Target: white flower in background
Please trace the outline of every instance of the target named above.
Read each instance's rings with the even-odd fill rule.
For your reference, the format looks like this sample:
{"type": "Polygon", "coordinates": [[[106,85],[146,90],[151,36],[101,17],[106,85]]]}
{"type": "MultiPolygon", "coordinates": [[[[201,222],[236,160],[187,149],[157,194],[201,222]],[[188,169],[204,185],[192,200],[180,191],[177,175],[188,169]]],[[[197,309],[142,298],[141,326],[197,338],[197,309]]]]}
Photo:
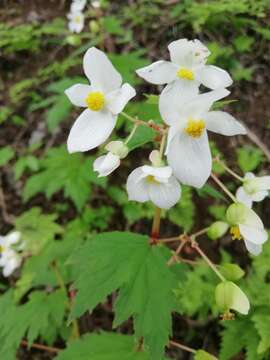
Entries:
{"type": "Polygon", "coordinates": [[[253,201],[255,202],[259,202],[263,200],[268,194],[268,192],[270,189],[270,176],[256,177],[252,172],[251,174],[250,172],[245,174],[244,180],[243,182],[243,186],[239,187],[236,193],[236,197],[238,201],[242,203],[251,208],[252,206],[253,201]]]}
{"type": "Polygon", "coordinates": [[[84,15],[82,12],[78,11],[74,12],[70,12],[67,16],[69,20],[68,26],[70,31],[74,33],[79,33],[83,30],[84,24],[84,15]]]}
{"type": "Polygon", "coordinates": [[[135,89],[126,83],[121,86],[122,82],[122,77],[116,70],[106,55],[95,47],[91,47],[86,53],[83,60],[84,72],[92,85],[77,84],[70,87],[65,92],[68,97],[73,104],[80,107],[86,108],[77,119],[72,127],[67,141],[68,151],[71,153],[79,151],[87,151],[99,146],[106,141],[115,127],[117,116],[123,109],[129,100],[136,95],[135,89]]]}
{"type": "Polygon", "coordinates": [[[175,97],[179,101],[179,93],[182,97],[180,101],[184,101],[196,95],[201,84],[211,89],[224,88],[229,86],[232,84],[232,80],[229,74],[224,70],[218,67],[211,65],[205,65],[207,58],[210,54],[210,51],[197,39],[189,41],[186,39],[180,39],[169,44],[168,48],[170,53],[170,57],[171,61],[167,61],[161,60],[143,68],[137,70],[137,74],[148,82],[159,85],[168,84],[161,93],[160,98],[160,111],[162,115],[162,105],[165,104],[175,97]]]}
{"type": "Polygon", "coordinates": [[[80,12],[85,8],[87,0],[73,0],[71,4],[70,10],[72,13],[76,12],[80,12]]]}
{"type": "Polygon", "coordinates": [[[251,209],[241,203],[236,203],[229,206],[227,210],[226,215],[227,220],[231,227],[230,232],[234,240],[244,240],[246,248],[250,253],[254,255],[258,255],[262,250],[262,244],[266,242],[268,238],[268,234],[259,216],[251,209]]]}
{"type": "Polygon", "coordinates": [[[101,156],[95,160],[93,166],[95,171],[99,173],[98,177],[102,177],[111,174],[114,170],[120,166],[120,160],[126,157],[128,153],[128,149],[126,145],[121,141],[112,141],[104,148],[109,151],[106,155],[101,156]]]}
{"type": "Polygon", "coordinates": [[[240,134],[246,134],[245,128],[229,114],[221,111],[209,111],[214,102],[228,95],[229,91],[225,89],[219,89],[199,95],[183,104],[182,104],[174,97],[163,110],[163,119],[169,126],[167,146],[166,153],[169,164],[173,170],[173,173],[181,183],[193,186],[199,188],[203,186],[210,175],[212,166],[212,159],[208,141],[207,130],[224,135],[229,136],[240,134]]]}
{"type": "Polygon", "coordinates": [[[16,243],[17,245],[21,239],[21,234],[18,232],[13,232],[5,236],[0,236],[0,265],[3,269],[3,276],[7,277],[11,275],[14,271],[16,269],[21,265],[21,257],[18,253],[13,247],[16,243]]]}
{"type": "Polygon", "coordinates": [[[91,5],[95,8],[98,9],[96,8],[100,8],[101,5],[99,0],[93,0],[95,1],[91,1],[91,5]]]}
{"type": "Polygon", "coordinates": [[[152,166],[147,165],[139,167],[132,171],[127,180],[127,189],[129,200],[134,200],[140,202],[145,202],[150,200],[158,207],[164,209],[169,209],[177,203],[181,195],[181,187],[177,180],[172,174],[172,169],[168,166],[162,166],[159,156],[158,151],[152,151],[150,155],[150,161],[152,162],[152,166]]]}

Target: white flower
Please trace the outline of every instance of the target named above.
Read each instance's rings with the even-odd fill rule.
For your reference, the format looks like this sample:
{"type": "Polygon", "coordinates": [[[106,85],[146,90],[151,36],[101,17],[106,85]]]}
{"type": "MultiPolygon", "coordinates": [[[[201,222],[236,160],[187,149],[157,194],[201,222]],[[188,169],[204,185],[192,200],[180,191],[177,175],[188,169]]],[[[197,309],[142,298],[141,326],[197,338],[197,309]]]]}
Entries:
{"type": "Polygon", "coordinates": [[[101,4],[100,5],[100,1],[96,0],[94,1],[92,1],[91,4],[94,8],[100,8],[101,4]]]}
{"type": "Polygon", "coordinates": [[[262,244],[266,242],[268,238],[268,234],[259,216],[251,209],[241,203],[236,203],[231,205],[227,210],[226,215],[228,223],[231,225],[230,233],[231,233],[233,239],[238,240],[244,239],[245,244],[247,249],[250,253],[254,255],[258,255],[262,250],[262,244]]]}
{"type": "Polygon", "coordinates": [[[268,194],[268,190],[270,190],[270,176],[257,177],[252,173],[248,172],[247,174],[246,172],[244,179],[243,186],[239,187],[236,193],[236,197],[238,201],[242,203],[251,208],[252,206],[253,201],[255,202],[259,202],[263,200],[268,194]]]}
{"type": "Polygon", "coordinates": [[[183,104],[174,97],[167,105],[163,112],[163,120],[170,126],[168,134],[168,139],[166,153],[169,165],[172,167],[174,175],[178,178],[181,183],[193,186],[199,188],[203,186],[211,173],[212,163],[211,155],[208,141],[207,130],[224,135],[228,136],[247,133],[245,128],[229,114],[221,111],[209,111],[214,102],[230,94],[226,89],[220,89],[199,95],[183,104]]]}
{"type": "Polygon", "coordinates": [[[73,0],[71,4],[71,9],[70,7],[71,12],[75,12],[82,11],[84,8],[86,4],[87,0],[73,0]]]}
{"type": "Polygon", "coordinates": [[[68,26],[70,31],[74,33],[80,33],[82,30],[84,26],[84,15],[82,12],[78,11],[74,12],[70,12],[67,16],[69,20],[68,26]]]}
{"type": "Polygon", "coordinates": [[[15,269],[19,267],[21,263],[21,258],[17,252],[12,248],[13,245],[18,244],[21,238],[21,233],[16,231],[11,233],[6,236],[0,236],[0,267],[3,267],[3,274],[6,278],[7,277],[11,275],[15,269]]]}
{"type": "Polygon", "coordinates": [[[175,97],[179,99],[179,92],[182,96],[181,101],[184,101],[196,95],[201,84],[211,89],[224,88],[229,86],[232,84],[232,80],[229,74],[222,69],[212,65],[205,65],[207,58],[210,54],[210,51],[197,39],[190,41],[186,39],[180,39],[169,44],[168,48],[170,53],[170,57],[171,61],[167,61],[161,60],[143,68],[137,70],[137,74],[148,82],[159,85],[168,84],[161,93],[160,100],[160,111],[162,115],[162,104],[167,102],[171,99],[175,97]]]}
{"type": "Polygon", "coordinates": [[[70,87],[65,92],[72,103],[77,106],[86,108],[80,115],[75,122],[70,132],[67,143],[69,153],[80,151],[86,151],[94,148],[105,142],[115,127],[117,116],[123,109],[129,100],[136,95],[134,88],[126,83],[121,86],[122,82],[122,78],[105,54],[93,46],[86,52],[83,61],[84,72],[92,85],[77,84],[70,87]]]}
{"type": "Polygon", "coordinates": [[[107,175],[111,174],[114,170],[120,166],[120,159],[122,159],[126,157],[128,153],[128,149],[126,145],[121,141],[112,141],[105,147],[109,152],[105,155],[101,156],[95,160],[93,166],[95,171],[99,172],[99,177],[107,176],[107,175]]]}
{"type": "MultiPolygon", "coordinates": [[[[150,166],[146,165],[137,168],[131,172],[127,180],[127,189],[129,200],[134,200],[140,202],[145,202],[151,200],[158,208],[169,209],[177,203],[181,195],[181,189],[180,185],[176,179],[172,174],[172,169],[168,166],[150,166]]],[[[150,160],[153,159],[153,151],[150,156],[150,160]]]]}

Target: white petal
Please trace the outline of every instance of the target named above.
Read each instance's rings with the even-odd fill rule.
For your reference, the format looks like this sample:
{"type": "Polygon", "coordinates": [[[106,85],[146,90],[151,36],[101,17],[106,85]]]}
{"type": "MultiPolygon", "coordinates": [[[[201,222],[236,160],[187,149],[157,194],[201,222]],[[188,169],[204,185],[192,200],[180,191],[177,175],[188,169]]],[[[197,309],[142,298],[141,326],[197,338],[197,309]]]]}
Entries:
{"type": "Polygon", "coordinates": [[[87,96],[92,90],[91,86],[83,84],[76,84],[72,86],[65,90],[65,93],[69,99],[74,105],[82,107],[86,107],[86,101],[85,101],[87,96]]]}
{"type": "Polygon", "coordinates": [[[8,246],[12,245],[16,243],[20,240],[21,236],[21,233],[18,231],[14,231],[12,232],[6,236],[6,245],[8,246]]]}
{"type": "Polygon", "coordinates": [[[223,98],[227,96],[230,92],[226,89],[220,89],[216,90],[210,91],[209,92],[202,94],[199,95],[195,97],[184,105],[181,112],[183,117],[189,118],[190,117],[197,119],[201,117],[201,116],[209,111],[214,102],[223,98]]]}
{"type": "Polygon", "coordinates": [[[107,95],[106,99],[107,101],[107,105],[110,111],[114,114],[118,114],[123,110],[126,105],[128,101],[136,95],[136,92],[134,88],[127,83],[126,83],[122,85],[122,87],[114,91],[107,95]]]}
{"type": "Polygon", "coordinates": [[[268,237],[267,231],[263,229],[254,227],[252,226],[240,224],[239,227],[240,232],[244,239],[252,243],[257,244],[262,244],[267,241],[268,237]]]}
{"type": "Polygon", "coordinates": [[[205,63],[206,59],[210,53],[208,49],[197,39],[190,41],[186,39],[182,39],[171,42],[168,47],[170,55],[172,62],[180,65],[187,68],[197,66],[205,63]]]}
{"type": "Polygon", "coordinates": [[[143,173],[141,167],[139,167],[132,171],[130,175],[128,177],[126,186],[129,200],[134,200],[140,202],[144,202],[149,200],[148,186],[147,185],[144,181],[145,180],[140,180],[141,176],[143,173]]]}
{"type": "Polygon", "coordinates": [[[236,193],[236,199],[240,202],[244,204],[248,207],[251,208],[252,206],[252,200],[253,200],[251,196],[247,193],[245,191],[243,187],[239,187],[236,193]]]}
{"type": "Polygon", "coordinates": [[[136,70],[136,72],[140,77],[149,82],[158,85],[168,84],[177,78],[177,72],[178,68],[173,64],[171,62],[167,61],[160,60],[140,69],[136,70]]]}
{"type": "Polygon", "coordinates": [[[254,177],[254,180],[252,180],[252,183],[254,183],[256,187],[260,190],[270,190],[270,176],[265,176],[261,177],[254,177]]]}
{"type": "Polygon", "coordinates": [[[157,167],[155,167],[146,165],[141,167],[142,171],[144,174],[143,178],[150,175],[154,176],[155,180],[156,180],[159,182],[168,182],[169,179],[172,174],[172,170],[169,166],[157,167]]]}
{"type": "Polygon", "coordinates": [[[196,75],[197,79],[205,86],[208,88],[212,89],[225,88],[231,85],[233,81],[228,72],[218,67],[211,65],[206,65],[199,69],[199,70],[196,75]]]}
{"type": "Polygon", "coordinates": [[[262,245],[260,244],[255,244],[245,239],[244,238],[244,242],[247,249],[251,254],[256,256],[259,255],[262,251],[262,245]]]}
{"type": "Polygon", "coordinates": [[[162,117],[165,123],[169,125],[174,125],[178,123],[181,119],[181,112],[185,103],[189,101],[197,96],[199,92],[199,84],[195,81],[191,81],[178,79],[173,82],[165,87],[161,93],[159,99],[159,110],[162,117]]]}
{"type": "Polygon", "coordinates": [[[263,191],[259,191],[251,195],[252,200],[256,202],[259,202],[265,199],[265,197],[269,196],[268,195],[268,191],[264,190],[263,191]]]}
{"type": "Polygon", "coordinates": [[[206,114],[205,113],[204,119],[206,122],[206,128],[211,131],[220,134],[227,136],[230,136],[242,134],[246,134],[246,130],[242,124],[237,121],[234,117],[227,113],[222,111],[211,111],[206,114]]]}
{"type": "Polygon", "coordinates": [[[84,71],[94,89],[99,89],[105,93],[108,93],[119,88],[122,82],[122,78],[118,71],[114,67],[111,62],[105,54],[101,51],[95,47],[91,47],[84,56],[83,64],[84,71]]]}
{"type": "Polygon", "coordinates": [[[195,139],[183,133],[174,137],[169,147],[167,156],[169,165],[173,168],[173,173],[181,183],[199,188],[204,185],[211,173],[212,162],[207,133],[206,132],[199,138],[195,139]]]}
{"type": "Polygon", "coordinates": [[[4,266],[3,271],[3,276],[6,277],[10,276],[14,271],[14,270],[20,266],[20,261],[15,258],[13,258],[4,266]]]}
{"type": "Polygon", "coordinates": [[[180,185],[176,179],[176,178],[172,176],[167,184],[161,183],[160,184],[156,183],[151,183],[149,186],[149,192],[150,200],[158,207],[164,209],[168,209],[175,205],[179,200],[181,195],[181,189],[180,185]]]}
{"type": "Polygon", "coordinates": [[[91,111],[87,109],[82,112],[82,113],[77,119],[72,127],[67,141],[68,151],[71,153],[81,151],[87,151],[97,147],[107,140],[111,133],[115,125],[116,121],[116,116],[112,115],[109,111],[91,111]]]}
{"type": "Polygon", "coordinates": [[[120,163],[120,161],[119,156],[117,156],[109,152],[108,154],[100,157],[95,160],[93,164],[94,171],[96,171],[99,173],[99,177],[107,176],[108,175],[112,173],[115,169],[119,167],[120,163]]]}

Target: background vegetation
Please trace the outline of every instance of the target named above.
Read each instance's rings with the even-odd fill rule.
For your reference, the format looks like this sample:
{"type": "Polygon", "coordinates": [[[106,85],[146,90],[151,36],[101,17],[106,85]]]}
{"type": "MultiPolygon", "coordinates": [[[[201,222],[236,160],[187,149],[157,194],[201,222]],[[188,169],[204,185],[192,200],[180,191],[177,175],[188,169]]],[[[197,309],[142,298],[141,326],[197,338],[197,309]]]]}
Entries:
{"type": "MultiPolygon", "coordinates": [[[[148,129],[140,130],[132,141],[134,150],[115,174],[108,178],[97,178],[91,166],[98,152],[69,155],[66,149],[66,138],[77,111],[69,102],[63,92],[69,86],[83,80],[81,62],[85,49],[94,45],[108,52],[113,63],[123,75],[124,80],[137,87],[138,91],[156,94],[156,88],[141,82],[133,71],[158,59],[168,57],[167,44],[177,38],[198,38],[208,46],[212,52],[210,61],[228,70],[234,79],[228,110],[247,125],[250,130],[248,136],[223,140],[217,134],[212,142],[212,153],[223,158],[226,153],[226,162],[237,172],[255,171],[259,174],[269,174],[269,153],[265,147],[270,142],[269,71],[270,51],[269,0],[167,0],[101,1],[101,8],[94,8],[89,4],[85,10],[86,22],[83,32],[75,35],[68,31],[66,16],[70,5],[68,1],[22,1],[2,0],[0,7],[0,103],[0,161],[1,173],[0,182],[1,234],[5,234],[15,227],[30,244],[29,256],[25,258],[22,268],[9,279],[1,278],[0,319],[1,359],[14,359],[17,350],[17,359],[50,359],[56,356],[55,351],[25,348],[35,342],[62,349],[72,337],[73,326],[66,326],[70,305],[75,294],[70,286],[78,275],[71,259],[76,249],[93,234],[103,231],[121,230],[149,234],[154,209],[151,204],[143,205],[128,201],[124,185],[127,174],[147,157],[147,151],[137,148],[142,144],[153,140],[154,134],[148,129]]],[[[174,337],[196,348],[205,348],[222,359],[270,359],[270,241],[264,247],[264,252],[257,258],[249,258],[243,245],[227,236],[221,241],[212,241],[205,236],[200,239],[201,245],[213,261],[226,263],[234,260],[245,270],[245,276],[238,281],[250,298],[252,310],[247,317],[237,316],[236,321],[220,322],[214,300],[214,289],[218,281],[204,264],[192,265],[197,256],[193,249],[186,247],[183,254],[192,264],[183,264],[181,278],[176,288],[178,314],[173,319],[174,337]]],[[[226,200],[210,181],[199,191],[184,186],[181,202],[167,214],[163,213],[162,236],[171,236],[184,231],[195,231],[225,217],[226,200]]],[[[80,333],[112,331],[112,307],[114,300],[114,294],[90,313],[79,318],[80,333]]],[[[127,112],[145,119],[160,120],[155,96],[146,97],[142,95],[128,105],[127,112]]],[[[129,338],[123,338],[117,333],[132,334],[132,322],[128,321],[118,327],[115,335],[108,335],[102,346],[109,348],[112,355],[106,359],[120,359],[116,343],[128,347],[129,338]]],[[[59,352],[58,359],[87,359],[88,345],[74,343],[67,352],[59,352]],[[80,348],[81,357],[76,357],[80,348]]],[[[255,207],[269,229],[270,207],[269,199],[255,207]]],[[[169,349],[166,356],[172,359],[189,359],[190,355],[177,349],[169,349]]],[[[215,166],[214,170],[233,192],[237,189],[220,167],[215,166]]],[[[129,129],[120,117],[117,127],[118,135],[125,135],[129,129]]],[[[92,338],[93,348],[98,348],[99,335],[85,335],[92,338]]],[[[93,359],[100,359],[93,350],[93,359]]]]}

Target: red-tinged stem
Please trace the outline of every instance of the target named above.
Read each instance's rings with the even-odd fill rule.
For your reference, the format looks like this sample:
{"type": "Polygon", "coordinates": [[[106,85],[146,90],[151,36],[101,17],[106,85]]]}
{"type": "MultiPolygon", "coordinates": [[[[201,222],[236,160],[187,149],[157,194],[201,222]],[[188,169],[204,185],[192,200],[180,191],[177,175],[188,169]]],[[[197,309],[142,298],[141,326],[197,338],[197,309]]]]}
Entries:
{"type": "MultiPolygon", "coordinates": [[[[31,348],[35,348],[41,350],[42,350],[53,353],[57,353],[62,350],[62,349],[54,347],[47,346],[42,344],[34,343],[30,346],[31,348]]],[[[29,346],[28,342],[24,340],[21,341],[21,346],[28,347],[29,347],[29,346]]]]}
{"type": "Polygon", "coordinates": [[[174,341],[169,341],[169,345],[176,347],[180,349],[191,353],[196,354],[197,351],[194,349],[187,346],[174,341]]]}
{"type": "Polygon", "coordinates": [[[156,206],[155,214],[153,220],[151,235],[151,238],[150,243],[152,244],[156,244],[159,236],[160,226],[161,209],[157,207],[156,206]]]}

